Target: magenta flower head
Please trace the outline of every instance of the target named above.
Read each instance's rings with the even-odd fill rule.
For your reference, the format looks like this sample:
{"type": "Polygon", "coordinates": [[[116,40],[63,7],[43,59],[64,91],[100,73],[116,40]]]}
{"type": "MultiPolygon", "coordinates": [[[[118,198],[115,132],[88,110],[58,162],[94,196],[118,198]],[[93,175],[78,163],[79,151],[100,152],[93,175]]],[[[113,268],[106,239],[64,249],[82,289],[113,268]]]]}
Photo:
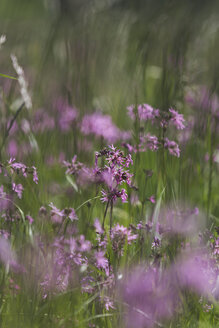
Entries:
{"type": "Polygon", "coordinates": [[[33,180],[37,185],[38,183],[38,179],[37,170],[35,166],[29,167],[28,167],[24,164],[20,162],[15,162],[15,160],[14,158],[10,158],[10,160],[8,160],[8,167],[10,168],[11,174],[15,174],[14,173],[18,174],[22,174],[23,176],[23,177],[27,178],[28,174],[31,174],[33,178],[33,180]]]}
{"type": "Polygon", "coordinates": [[[148,134],[141,136],[140,139],[139,151],[143,151],[143,152],[149,149],[149,150],[153,151],[157,151],[160,145],[160,142],[159,142],[157,137],[148,133],[148,134]]]}
{"type": "Polygon", "coordinates": [[[178,130],[182,130],[186,127],[185,126],[184,124],[185,120],[182,114],[180,114],[175,110],[171,108],[169,110],[171,116],[170,121],[170,123],[174,125],[178,130]]]}
{"type": "Polygon", "coordinates": [[[96,264],[97,268],[106,270],[107,269],[108,269],[109,264],[107,258],[105,256],[105,251],[96,251],[95,254],[96,264]]]}
{"type": "Polygon", "coordinates": [[[32,166],[33,172],[33,180],[37,185],[39,180],[38,177],[37,170],[35,166],[32,166]]]}
{"type": "Polygon", "coordinates": [[[164,146],[167,150],[168,148],[169,153],[174,156],[179,157],[180,157],[180,150],[178,145],[175,141],[171,141],[167,138],[165,138],[164,146]]]}
{"type": "Polygon", "coordinates": [[[101,224],[98,218],[96,218],[94,223],[94,227],[97,234],[102,235],[104,233],[104,229],[103,229],[101,224]]]}
{"type": "Polygon", "coordinates": [[[111,230],[110,239],[111,237],[112,247],[113,251],[120,256],[123,254],[123,249],[125,245],[126,241],[129,245],[130,244],[135,240],[137,239],[138,235],[134,234],[131,233],[133,232],[129,229],[121,225],[117,224],[111,230]]]}
{"type": "Polygon", "coordinates": [[[64,160],[63,163],[64,167],[66,167],[67,168],[66,173],[67,174],[73,175],[79,172],[84,166],[83,164],[78,161],[77,160],[77,155],[74,155],[71,162],[69,162],[64,160]]]}
{"type": "Polygon", "coordinates": [[[17,184],[17,185],[14,183],[12,183],[12,190],[17,194],[18,198],[22,199],[20,198],[22,198],[22,194],[24,189],[22,185],[21,184],[17,184]]]}
{"type": "Polygon", "coordinates": [[[64,210],[59,210],[56,206],[55,207],[53,203],[50,203],[49,206],[51,209],[51,218],[53,222],[60,223],[64,220],[63,219],[65,216],[64,210]]]}
{"type": "Polygon", "coordinates": [[[111,145],[96,153],[96,158],[95,165],[96,171],[102,179],[102,184],[103,182],[105,188],[101,191],[102,195],[101,201],[106,202],[115,202],[119,198],[121,198],[122,202],[126,202],[128,196],[126,190],[123,188],[120,189],[120,186],[123,184],[131,185],[131,179],[133,175],[129,172],[128,168],[133,162],[130,154],[127,156],[120,150],[111,145]],[[98,158],[102,157],[105,161],[105,166],[100,168],[98,166],[98,158]]]}
{"type": "Polygon", "coordinates": [[[128,113],[132,120],[135,120],[136,118],[136,114],[140,121],[146,121],[151,120],[153,121],[155,117],[159,115],[159,111],[154,109],[153,108],[153,107],[148,104],[139,104],[141,105],[137,105],[137,112],[134,104],[127,107],[128,113]]]}
{"type": "Polygon", "coordinates": [[[55,223],[62,223],[62,222],[65,218],[69,218],[72,222],[76,220],[78,220],[78,218],[74,209],[72,208],[66,208],[62,210],[58,209],[53,203],[50,203],[49,206],[51,209],[51,220],[55,223]]]}

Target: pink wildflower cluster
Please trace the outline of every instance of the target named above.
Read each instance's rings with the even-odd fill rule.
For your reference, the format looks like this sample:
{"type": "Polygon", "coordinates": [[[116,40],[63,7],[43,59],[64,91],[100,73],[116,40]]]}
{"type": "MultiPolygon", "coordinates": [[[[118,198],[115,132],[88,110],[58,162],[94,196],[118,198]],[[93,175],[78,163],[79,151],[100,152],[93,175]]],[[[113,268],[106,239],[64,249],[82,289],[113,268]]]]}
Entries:
{"type": "Polygon", "coordinates": [[[167,138],[165,138],[164,146],[167,150],[168,148],[169,153],[174,156],[179,157],[180,157],[180,150],[178,145],[175,141],[171,141],[167,138]]]}
{"type": "Polygon", "coordinates": [[[74,126],[76,122],[78,115],[78,110],[74,107],[70,106],[66,101],[61,98],[59,98],[56,103],[55,106],[57,110],[58,114],[58,125],[59,129],[63,132],[69,132],[74,126]]]}
{"type": "Polygon", "coordinates": [[[105,159],[106,163],[104,167],[99,169],[98,171],[101,172],[101,175],[106,188],[101,191],[102,195],[101,201],[106,202],[114,202],[120,197],[123,203],[127,201],[127,194],[125,188],[119,189],[119,186],[124,183],[130,186],[131,182],[132,175],[128,169],[131,163],[133,164],[132,160],[131,155],[125,156],[123,152],[112,145],[104,149],[98,153],[96,153],[96,165],[97,167],[98,158],[102,157],[105,159]]]}
{"type": "Polygon", "coordinates": [[[140,121],[145,121],[152,120],[152,121],[157,117],[159,116],[159,110],[154,108],[148,104],[142,104],[135,106],[136,105],[131,105],[127,107],[128,113],[130,117],[134,120],[137,118],[135,117],[139,118],[140,121]]]}
{"type": "Polygon", "coordinates": [[[32,174],[33,180],[37,185],[38,183],[38,178],[37,171],[35,166],[29,167],[28,167],[24,164],[19,162],[15,162],[15,160],[16,159],[12,158],[8,161],[8,166],[12,174],[14,173],[18,174],[22,174],[26,179],[28,175],[28,174],[32,174]]]}
{"type": "Polygon", "coordinates": [[[76,269],[87,263],[86,253],[90,251],[91,247],[91,243],[85,239],[84,235],[81,235],[77,237],[71,237],[68,239],[63,236],[56,239],[47,252],[46,258],[44,260],[46,264],[46,267],[42,266],[40,269],[43,276],[43,278],[40,284],[43,292],[43,296],[45,299],[48,295],[48,293],[56,293],[65,291],[68,287],[72,285],[76,277],[72,276],[76,273],[76,269]]]}
{"type": "MultiPolygon", "coordinates": [[[[32,175],[32,178],[35,183],[38,184],[38,176],[36,166],[28,167],[24,164],[20,162],[15,162],[15,158],[11,158],[8,161],[7,165],[0,164],[0,173],[4,173],[4,176],[8,176],[9,174],[7,170],[9,169],[9,171],[12,176],[11,175],[12,180],[11,189],[17,194],[18,198],[22,199],[22,194],[24,189],[21,183],[17,184],[14,181],[14,174],[18,175],[22,175],[23,177],[27,178],[29,174],[32,175]]],[[[4,198],[3,195],[2,193],[2,198],[4,198]]]]}
{"type": "Polygon", "coordinates": [[[161,325],[159,321],[165,319],[171,318],[175,310],[180,308],[181,304],[182,293],[187,289],[191,290],[200,295],[211,293],[212,287],[212,280],[215,281],[215,274],[212,275],[212,266],[207,256],[199,252],[193,252],[195,253],[185,255],[178,258],[175,264],[172,265],[168,268],[162,270],[156,266],[143,266],[136,268],[130,272],[124,274],[124,279],[120,280],[118,290],[119,296],[128,307],[126,314],[126,323],[127,327],[153,327],[161,325]]]}
{"type": "Polygon", "coordinates": [[[54,207],[53,203],[50,203],[49,205],[51,209],[51,218],[53,222],[58,223],[62,223],[63,220],[67,218],[69,218],[71,221],[78,220],[78,218],[76,214],[74,209],[72,208],[66,208],[62,210],[59,210],[55,205],[54,207]]]}
{"type": "Polygon", "coordinates": [[[133,162],[130,154],[125,156],[123,152],[112,145],[96,153],[95,164],[94,168],[87,168],[84,164],[77,161],[77,155],[74,156],[71,162],[66,161],[62,162],[67,169],[65,173],[76,176],[76,180],[79,185],[83,186],[89,183],[95,183],[104,185],[106,188],[101,190],[102,196],[102,201],[106,202],[111,201],[116,201],[119,197],[125,203],[127,199],[127,194],[125,189],[123,188],[120,189],[119,186],[125,183],[130,186],[131,182],[132,175],[128,169],[133,162]],[[98,166],[98,160],[100,158],[104,159],[105,165],[103,166],[98,166]]]}
{"type": "Polygon", "coordinates": [[[137,112],[135,111],[136,106],[134,105],[128,106],[127,108],[129,116],[134,120],[136,119],[136,115],[137,113],[137,118],[141,121],[150,121],[153,123],[159,122],[159,125],[163,127],[167,127],[169,123],[170,124],[173,125],[179,130],[181,130],[185,128],[184,124],[185,120],[182,114],[180,114],[175,110],[171,108],[170,108],[168,113],[162,111],[158,109],[154,109],[153,107],[148,104],[142,104],[137,106],[137,112]]]}
{"type": "Polygon", "coordinates": [[[67,174],[73,175],[77,173],[83,168],[84,168],[84,164],[77,161],[77,155],[73,155],[75,156],[73,157],[71,162],[65,161],[63,161],[63,166],[67,168],[66,173],[67,174]]]}
{"type": "MultiPolygon", "coordinates": [[[[137,113],[134,105],[129,106],[127,109],[131,118],[134,120],[137,118],[142,122],[149,121],[154,125],[161,127],[165,133],[168,127],[172,125],[178,130],[182,130],[186,127],[184,124],[185,120],[182,114],[180,114],[175,110],[170,107],[169,112],[164,112],[158,109],[152,108],[149,104],[137,105],[137,113]]],[[[180,156],[180,150],[178,145],[175,141],[171,141],[166,137],[159,138],[156,136],[149,133],[146,134],[141,132],[139,138],[139,144],[133,146],[127,143],[122,144],[128,149],[129,152],[144,152],[148,150],[156,151],[162,146],[168,150],[171,155],[178,157],[180,156]]]]}
{"type": "Polygon", "coordinates": [[[132,233],[132,230],[127,228],[122,225],[120,225],[117,223],[111,230],[111,235],[110,235],[112,246],[113,251],[119,256],[121,256],[123,253],[123,249],[125,245],[125,243],[130,244],[139,237],[138,236],[138,235],[132,233]]]}

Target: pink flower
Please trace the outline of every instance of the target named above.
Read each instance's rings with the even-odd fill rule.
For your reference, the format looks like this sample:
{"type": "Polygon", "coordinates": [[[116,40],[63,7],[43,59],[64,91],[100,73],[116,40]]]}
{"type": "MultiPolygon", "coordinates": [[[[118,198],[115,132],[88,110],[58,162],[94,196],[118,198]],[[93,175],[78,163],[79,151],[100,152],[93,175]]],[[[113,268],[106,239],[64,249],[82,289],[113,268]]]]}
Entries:
{"type": "Polygon", "coordinates": [[[52,210],[51,211],[51,217],[54,222],[56,222],[61,223],[63,218],[64,218],[65,214],[64,215],[64,210],[60,210],[56,207],[52,204],[54,203],[50,203],[49,206],[52,210]]]}
{"type": "Polygon", "coordinates": [[[184,121],[185,123],[185,120],[182,114],[180,114],[176,111],[174,109],[170,108],[169,111],[171,113],[171,117],[170,121],[177,129],[182,130],[185,128],[184,121]]]}
{"type": "Polygon", "coordinates": [[[12,189],[16,194],[17,192],[18,198],[22,199],[20,198],[22,198],[22,193],[24,189],[22,185],[20,184],[16,185],[15,183],[12,183],[12,189]]]}
{"type": "Polygon", "coordinates": [[[34,221],[34,220],[30,215],[26,215],[26,218],[29,222],[31,225],[34,221]]]}
{"type": "Polygon", "coordinates": [[[104,299],[103,299],[106,310],[109,311],[110,309],[111,307],[111,309],[115,309],[115,307],[113,301],[109,299],[110,298],[105,296],[104,299]]]}
{"type": "MultiPolygon", "coordinates": [[[[159,116],[159,111],[154,109],[153,108],[153,107],[148,104],[139,104],[141,105],[137,105],[137,114],[140,121],[142,121],[153,120],[158,114],[159,116]]],[[[128,112],[130,117],[134,120],[136,119],[136,113],[135,105],[131,105],[127,107],[128,112]]]]}
{"type": "Polygon", "coordinates": [[[158,140],[159,139],[155,136],[149,134],[151,133],[149,133],[146,135],[141,137],[140,140],[140,145],[141,151],[145,151],[145,150],[149,149],[153,151],[154,151],[158,150],[160,143],[158,140]]]}
{"type": "Polygon", "coordinates": [[[98,218],[96,218],[94,224],[94,228],[95,226],[96,233],[100,234],[100,235],[104,233],[104,230],[103,230],[100,222],[98,218]]]}
{"type": "Polygon", "coordinates": [[[112,121],[111,117],[108,115],[104,115],[100,112],[94,112],[96,113],[85,115],[83,118],[81,125],[81,131],[84,135],[88,135],[92,134],[96,136],[97,137],[101,137],[105,139],[108,143],[113,143],[120,139],[126,140],[130,136],[125,133],[121,131],[120,130],[112,121]]]}
{"type": "Polygon", "coordinates": [[[7,150],[7,154],[8,152],[9,156],[14,157],[16,157],[18,153],[18,147],[17,143],[15,139],[11,139],[8,144],[7,150]]]}
{"type": "Polygon", "coordinates": [[[105,257],[104,254],[105,256],[105,252],[103,251],[97,251],[96,253],[95,251],[95,256],[97,268],[102,269],[107,269],[108,267],[108,261],[105,257]]]}
{"type": "Polygon", "coordinates": [[[149,201],[154,204],[155,204],[156,200],[155,202],[155,198],[153,194],[150,198],[149,196],[149,201]]]}
{"type": "Polygon", "coordinates": [[[82,252],[86,252],[90,250],[91,248],[91,242],[87,240],[85,240],[85,236],[84,235],[80,235],[79,241],[80,245],[79,251],[80,250],[82,252]]]}
{"type": "Polygon", "coordinates": [[[164,147],[167,148],[170,154],[177,157],[180,157],[180,150],[178,145],[175,141],[171,141],[167,138],[165,138],[165,140],[164,147]]]}
{"type": "Polygon", "coordinates": [[[37,184],[38,184],[38,180],[39,182],[37,171],[35,166],[32,166],[33,172],[33,181],[37,184]]]}

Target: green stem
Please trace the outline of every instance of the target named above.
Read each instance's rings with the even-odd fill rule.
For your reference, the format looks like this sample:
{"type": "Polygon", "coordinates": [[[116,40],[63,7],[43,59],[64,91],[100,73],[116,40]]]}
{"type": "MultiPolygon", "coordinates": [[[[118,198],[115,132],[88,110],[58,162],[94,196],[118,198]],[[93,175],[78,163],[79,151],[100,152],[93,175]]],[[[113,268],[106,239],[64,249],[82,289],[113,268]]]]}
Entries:
{"type": "Polygon", "coordinates": [[[110,200],[109,202],[108,200],[104,214],[102,226],[103,230],[104,229],[104,225],[107,212],[109,205],[110,200]]]}

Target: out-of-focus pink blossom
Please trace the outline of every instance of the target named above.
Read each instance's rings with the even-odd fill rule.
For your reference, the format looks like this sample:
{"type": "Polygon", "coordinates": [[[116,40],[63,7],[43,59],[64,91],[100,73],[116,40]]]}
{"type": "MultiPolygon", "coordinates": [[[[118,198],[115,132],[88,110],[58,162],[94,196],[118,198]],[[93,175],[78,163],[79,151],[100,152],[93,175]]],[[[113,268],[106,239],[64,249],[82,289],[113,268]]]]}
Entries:
{"type": "Polygon", "coordinates": [[[22,185],[21,184],[17,184],[17,185],[14,183],[12,183],[12,189],[16,194],[17,192],[18,198],[22,199],[20,198],[22,198],[22,194],[24,189],[22,185]]]}
{"type": "Polygon", "coordinates": [[[169,111],[171,115],[170,121],[178,130],[182,130],[186,127],[185,126],[184,124],[185,120],[182,114],[180,114],[175,110],[171,108],[170,107],[169,111]]]}
{"type": "Polygon", "coordinates": [[[175,141],[171,141],[167,138],[165,138],[165,140],[164,147],[167,148],[170,154],[177,157],[180,157],[180,150],[178,145],[175,141]]]}
{"type": "Polygon", "coordinates": [[[136,327],[140,328],[156,326],[158,320],[167,319],[172,316],[178,301],[175,288],[172,288],[171,283],[166,274],[159,274],[158,268],[145,269],[144,267],[137,267],[120,282],[121,286],[119,290],[119,294],[122,295],[122,300],[128,305],[126,319],[126,326],[132,328],[136,327]]]}
{"type": "Polygon", "coordinates": [[[82,252],[86,252],[90,250],[91,248],[91,242],[87,240],[86,240],[84,235],[81,235],[79,238],[80,248],[78,249],[82,252]]]}
{"type": "Polygon", "coordinates": [[[159,146],[160,146],[160,142],[159,142],[157,137],[152,135],[149,133],[140,137],[140,141],[139,150],[142,151],[146,151],[148,149],[154,151],[158,150],[159,146]]]}
{"type": "Polygon", "coordinates": [[[94,224],[94,228],[95,226],[96,233],[100,234],[100,235],[104,233],[104,231],[100,222],[98,218],[96,218],[94,224]]]}
{"type": "Polygon", "coordinates": [[[73,128],[73,124],[74,124],[77,118],[78,114],[78,110],[74,107],[70,106],[66,101],[60,98],[60,99],[57,100],[56,107],[58,111],[58,125],[61,131],[66,132],[73,128]]]}
{"type": "Polygon", "coordinates": [[[26,215],[26,218],[29,222],[31,225],[34,221],[34,220],[30,215],[26,215]]]}
{"type": "Polygon", "coordinates": [[[203,214],[199,214],[198,208],[196,207],[192,209],[188,209],[184,210],[182,206],[178,205],[179,206],[169,207],[162,209],[160,213],[159,218],[160,228],[159,226],[160,233],[176,234],[180,234],[186,236],[190,236],[198,233],[199,230],[205,226],[205,218],[203,214]]]}
{"type": "Polygon", "coordinates": [[[64,215],[64,210],[59,210],[57,207],[52,204],[54,203],[50,203],[49,206],[52,210],[51,211],[51,217],[54,222],[61,223],[63,218],[64,218],[65,214],[64,215]]]}
{"type": "Polygon", "coordinates": [[[123,249],[125,245],[126,241],[129,245],[130,244],[135,240],[137,239],[138,235],[134,234],[131,233],[133,232],[129,229],[121,225],[117,224],[111,230],[110,238],[111,238],[112,245],[113,251],[119,255],[120,257],[123,253],[123,249]]]}
{"type": "MultiPolygon", "coordinates": [[[[159,116],[159,110],[153,109],[153,107],[148,104],[139,104],[141,105],[137,105],[137,117],[138,117],[140,121],[145,121],[152,120],[157,116],[159,116]]],[[[130,117],[134,120],[136,119],[136,110],[135,105],[131,105],[127,107],[128,112],[130,117]]]]}
{"type": "Polygon", "coordinates": [[[155,204],[156,200],[155,201],[155,196],[153,195],[149,197],[149,201],[153,204],[155,204]]]}
{"type": "Polygon", "coordinates": [[[10,196],[5,193],[7,192],[4,192],[4,188],[2,184],[0,187],[0,211],[3,211],[10,207],[11,203],[10,205],[10,196]]]}
{"type": "Polygon", "coordinates": [[[95,251],[95,256],[97,268],[102,269],[107,269],[109,264],[108,261],[105,256],[105,252],[103,251],[97,251],[96,253],[95,251]]]}
{"type": "Polygon", "coordinates": [[[10,244],[8,240],[2,237],[0,237],[0,260],[7,266],[8,264],[10,268],[15,271],[19,271],[23,268],[22,267],[17,261],[16,256],[13,250],[12,249],[10,244]]]}
{"type": "Polygon", "coordinates": [[[18,153],[18,147],[17,143],[15,139],[11,139],[8,144],[7,148],[7,152],[10,157],[16,157],[18,153]]]}
{"type": "Polygon", "coordinates": [[[35,166],[32,166],[33,172],[33,180],[37,185],[39,180],[38,177],[37,170],[35,166]]]}
{"type": "Polygon", "coordinates": [[[114,303],[113,302],[109,297],[105,296],[103,299],[104,305],[107,311],[109,311],[111,309],[115,309],[114,303]]]}
{"type": "Polygon", "coordinates": [[[81,163],[77,161],[77,155],[74,155],[72,159],[71,163],[67,161],[63,161],[63,165],[67,168],[66,173],[67,174],[75,175],[73,174],[75,174],[85,166],[81,163]]]}
{"type": "Polygon", "coordinates": [[[213,288],[216,284],[217,276],[216,271],[210,260],[208,255],[200,251],[191,252],[182,255],[168,268],[162,269],[154,266],[147,268],[147,266],[143,266],[135,268],[131,272],[124,274],[122,279],[118,283],[118,290],[119,296],[128,307],[125,317],[127,327],[156,327],[161,325],[160,321],[169,319],[173,316],[175,311],[180,308],[182,295],[187,289],[200,295],[207,295],[215,293],[213,288]]]}
{"type": "Polygon", "coordinates": [[[34,133],[42,133],[46,131],[50,131],[54,129],[55,127],[55,121],[53,117],[48,114],[47,110],[43,109],[38,109],[38,110],[34,112],[32,122],[32,129],[34,133]]]}
{"type": "Polygon", "coordinates": [[[92,134],[96,136],[97,137],[101,137],[104,139],[109,143],[113,143],[119,140],[120,139],[126,140],[129,135],[125,134],[113,123],[111,117],[108,115],[104,115],[100,112],[96,112],[92,114],[88,114],[84,116],[81,125],[81,131],[84,135],[88,135],[92,134]]]}
{"type": "Polygon", "coordinates": [[[184,255],[182,258],[178,259],[172,269],[174,273],[178,278],[178,282],[181,288],[187,288],[193,290],[198,293],[207,295],[212,292],[212,286],[215,281],[217,277],[209,257],[209,254],[198,251],[194,251],[184,255]]]}

